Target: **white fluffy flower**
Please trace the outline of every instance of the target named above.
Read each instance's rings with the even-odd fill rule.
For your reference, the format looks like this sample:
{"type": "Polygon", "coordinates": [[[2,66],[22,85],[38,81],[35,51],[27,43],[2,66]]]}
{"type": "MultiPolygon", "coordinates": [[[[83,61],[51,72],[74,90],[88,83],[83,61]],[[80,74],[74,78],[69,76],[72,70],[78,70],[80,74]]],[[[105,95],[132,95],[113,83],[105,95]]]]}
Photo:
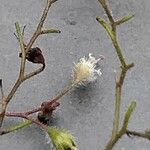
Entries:
{"type": "Polygon", "coordinates": [[[81,84],[83,84],[91,82],[96,80],[98,76],[101,76],[102,72],[101,74],[101,69],[96,69],[97,67],[98,62],[103,59],[105,58],[102,56],[101,56],[97,59],[94,57],[93,56],[91,53],[89,53],[89,57],[88,58],[84,57],[80,59],[80,60],[76,65],[75,63],[75,67],[73,71],[73,79],[74,83],[81,84]]]}

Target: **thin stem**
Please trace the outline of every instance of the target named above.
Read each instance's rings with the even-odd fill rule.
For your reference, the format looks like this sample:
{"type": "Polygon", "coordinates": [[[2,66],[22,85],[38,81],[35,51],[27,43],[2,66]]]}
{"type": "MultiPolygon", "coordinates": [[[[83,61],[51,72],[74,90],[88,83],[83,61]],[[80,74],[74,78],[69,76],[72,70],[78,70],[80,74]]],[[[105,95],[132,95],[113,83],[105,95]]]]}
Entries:
{"type": "Polygon", "coordinates": [[[15,23],[15,24],[18,40],[19,41],[22,54],[20,69],[20,73],[18,79],[15,84],[14,86],[8,95],[6,99],[6,105],[7,105],[16,91],[22,82],[22,80],[24,77],[25,66],[26,58],[25,59],[26,55],[25,49],[24,45],[22,33],[18,22],[15,23]]]}
{"type": "Polygon", "coordinates": [[[12,115],[13,117],[14,115],[17,116],[27,116],[37,112],[42,111],[46,109],[51,109],[51,108],[56,101],[58,100],[70,91],[77,83],[72,83],[71,85],[66,87],[65,89],[64,87],[64,90],[55,96],[52,100],[46,101],[46,105],[43,106],[45,107],[41,106],[43,107],[40,106],[31,110],[30,110],[26,112],[8,112],[4,114],[9,117],[12,115]]]}
{"type": "Polygon", "coordinates": [[[130,15],[126,16],[121,19],[116,21],[115,23],[116,25],[120,25],[130,20],[135,16],[133,15],[130,15]]]}
{"type": "Polygon", "coordinates": [[[119,41],[117,37],[116,29],[116,25],[115,28],[113,25],[111,26],[104,20],[101,18],[97,17],[96,20],[104,27],[111,39],[117,54],[119,59],[122,66],[122,67],[126,68],[124,67],[127,67],[127,65],[125,61],[125,59],[123,55],[121,47],[119,43],[119,41]],[[113,30],[114,27],[114,32],[113,30]]]}
{"type": "Polygon", "coordinates": [[[73,87],[77,84],[75,83],[72,84],[63,89],[63,91],[62,91],[55,96],[52,100],[51,102],[54,101],[56,101],[62,97],[66,94],[73,88],[75,88],[73,87]]]}
{"type": "Polygon", "coordinates": [[[45,34],[54,33],[61,33],[61,31],[56,29],[48,29],[46,30],[42,29],[41,34],[45,34]]]}
{"type": "Polygon", "coordinates": [[[2,129],[1,127],[0,131],[0,135],[2,135],[10,133],[21,129],[27,127],[32,124],[32,121],[27,121],[29,120],[25,121],[24,121],[14,126],[10,127],[7,129],[2,129]]]}
{"type": "Polygon", "coordinates": [[[21,113],[20,114],[18,113],[14,113],[10,112],[12,113],[6,113],[6,116],[9,117],[18,117],[26,119],[38,125],[42,128],[47,131],[47,126],[40,122],[36,119],[32,119],[34,118],[28,116],[21,113]]]}
{"type": "Polygon", "coordinates": [[[126,129],[122,128],[121,129],[117,134],[116,134],[114,138],[111,138],[111,139],[106,146],[105,150],[112,150],[112,149],[114,146],[122,136],[126,133],[126,129]]]}
{"type": "Polygon", "coordinates": [[[20,78],[18,78],[18,79],[10,92],[6,98],[4,97],[2,100],[0,107],[0,128],[2,125],[5,114],[6,109],[8,104],[15,93],[22,82],[20,78]]]}
{"type": "Polygon", "coordinates": [[[3,87],[3,82],[1,78],[0,81],[0,88],[2,100],[4,98],[4,94],[3,87]]]}
{"type": "Polygon", "coordinates": [[[24,80],[23,78],[24,81],[38,74],[44,70],[45,68],[45,64],[43,64],[42,67],[38,68],[38,69],[24,76],[24,80]]]}
{"type": "Polygon", "coordinates": [[[116,92],[115,98],[116,96],[115,104],[115,108],[114,119],[113,126],[112,137],[113,139],[116,135],[118,131],[120,122],[120,113],[121,99],[122,88],[117,85],[119,84],[116,84],[116,91],[115,94],[116,92]]]}
{"type": "Polygon", "coordinates": [[[17,35],[20,45],[20,47],[22,55],[21,61],[20,72],[19,78],[21,78],[21,80],[24,76],[25,66],[26,58],[26,54],[24,45],[23,36],[18,22],[15,23],[16,30],[18,37],[17,35]]]}
{"type": "Polygon", "coordinates": [[[123,55],[122,50],[117,37],[117,33],[114,32],[114,37],[112,41],[117,53],[119,59],[122,66],[123,67],[125,68],[127,65],[125,61],[125,59],[123,55]]]}
{"type": "Polygon", "coordinates": [[[134,101],[132,101],[125,115],[124,120],[122,127],[119,131],[115,136],[116,137],[111,138],[111,139],[106,146],[105,150],[111,150],[121,137],[125,134],[126,134],[129,122],[130,119],[132,114],[134,111],[136,107],[136,102],[134,101]]]}
{"type": "Polygon", "coordinates": [[[30,49],[34,43],[35,41],[41,33],[41,28],[42,30],[43,25],[48,13],[50,6],[57,0],[47,0],[47,3],[43,12],[42,16],[35,32],[27,45],[26,49],[23,40],[23,36],[20,27],[18,23],[15,23],[17,35],[18,42],[19,41],[22,54],[21,61],[20,69],[20,73],[18,78],[15,84],[12,88],[10,92],[6,98],[4,97],[2,100],[0,107],[0,128],[2,125],[3,121],[6,109],[7,109],[7,106],[10,101],[21,84],[21,83],[27,79],[28,79],[44,70],[45,66],[45,64],[40,68],[28,74],[24,77],[25,64],[26,60],[26,54],[30,49]]]}
{"type": "Polygon", "coordinates": [[[40,107],[38,107],[34,109],[30,110],[26,112],[23,112],[23,114],[27,115],[27,116],[40,111],[42,110],[42,109],[41,105],[40,107]]]}
{"type": "Polygon", "coordinates": [[[108,4],[106,0],[97,0],[100,2],[106,13],[110,22],[113,23],[115,22],[112,14],[110,9],[110,5],[109,7],[108,4]]]}
{"type": "Polygon", "coordinates": [[[133,136],[140,137],[145,139],[150,140],[150,135],[145,133],[135,131],[127,130],[126,133],[128,136],[133,136]]]}
{"type": "Polygon", "coordinates": [[[116,52],[121,64],[121,73],[119,79],[116,83],[115,94],[115,109],[113,125],[112,136],[110,141],[106,147],[106,150],[111,150],[114,145],[122,136],[125,132],[124,128],[123,128],[120,130],[119,131],[120,119],[121,99],[122,95],[122,85],[123,87],[125,77],[127,72],[130,68],[134,66],[134,63],[127,65],[125,58],[123,54],[122,49],[119,42],[117,32],[117,25],[119,25],[131,19],[134,16],[131,16],[125,17],[118,21],[115,21],[111,12],[111,10],[107,1],[108,0],[98,0],[102,6],[108,18],[110,23],[108,23],[104,20],[98,17],[96,18],[99,23],[104,27],[111,39],[114,47],[116,51],[116,52]]]}
{"type": "Polygon", "coordinates": [[[48,14],[48,12],[50,8],[50,7],[53,3],[57,1],[58,0],[47,0],[47,3],[42,15],[39,23],[36,30],[33,35],[28,44],[27,43],[26,51],[30,51],[29,50],[32,46],[35,41],[41,33],[43,25],[48,14]]]}
{"type": "Polygon", "coordinates": [[[116,82],[116,89],[115,96],[116,98],[115,103],[115,107],[114,120],[113,125],[112,138],[114,138],[118,131],[120,122],[120,116],[121,102],[122,88],[126,75],[127,71],[132,67],[135,65],[132,63],[130,64],[125,68],[122,68],[121,74],[120,75],[119,80],[120,81],[116,82]]]}
{"type": "Polygon", "coordinates": [[[22,80],[19,78],[18,79],[11,91],[7,97],[5,101],[6,105],[7,105],[17,90],[19,86],[20,86],[22,82],[32,77],[33,76],[37,75],[38,74],[44,70],[45,66],[45,64],[43,64],[42,67],[41,67],[38,69],[24,76],[22,80]]]}

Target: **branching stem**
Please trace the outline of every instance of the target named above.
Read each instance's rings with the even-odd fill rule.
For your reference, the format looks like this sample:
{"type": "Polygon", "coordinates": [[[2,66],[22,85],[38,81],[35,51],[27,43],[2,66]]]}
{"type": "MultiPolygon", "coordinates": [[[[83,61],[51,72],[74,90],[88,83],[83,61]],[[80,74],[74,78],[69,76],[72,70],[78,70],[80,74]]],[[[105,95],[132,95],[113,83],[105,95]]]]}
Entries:
{"type": "Polygon", "coordinates": [[[134,101],[132,102],[131,103],[131,104],[128,109],[125,115],[124,120],[122,127],[113,138],[112,137],[106,146],[105,150],[111,150],[121,137],[125,134],[126,134],[129,122],[130,119],[132,114],[135,109],[136,105],[136,102],[134,101]]]}
{"type": "Polygon", "coordinates": [[[130,130],[127,130],[126,133],[129,137],[131,136],[140,137],[145,139],[150,140],[150,134],[145,133],[147,132],[144,133],[130,130]]]}
{"type": "Polygon", "coordinates": [[[124,128],[124,125],[119,131],[120,121],[120,111],[121,105],[122,89],[124,82],[124,80],[126,76],[127,71],[135,65],[133,63],[129,64],[127,64],[125,58],[123,54],[123,52],[118,39],[117,32],[117,26],[120,25],[125,22],[131,19],[134,16],[127,16],[123,18],[118,21],[115,20],[111,12],[111,10],[107,1],[108,0],[98,0],[102,6],[109,20],[109,23],[108,23],[104,20],[103,19],[98,17],[96,18],[99,23],[104,27],[111,39],[114,47],[116,51],[118,57],[120,61],[121,67],[121,72],[118,81],[116,81],[115,96],[115,111],[114,115],[113,128],[111,140],[109,142],[106,147],[106,150],[111,150],[114,145],[122,136],[126,132],[126,128],[124,128]]]}
{"type": "Polygon", "coordinates": [[[18,117],[23,118],[29,120],[29,121],[21,123],[17,125],[7,129],[0,129],[0,135],[3,135],[8,133],[13,132],[17,130],[21,129],[30,125],[32,122],[38,125],[44,129],[46,130],[46,125],[44,125],[40,122],[39,121],[34,119],[29,116],[30,115],[34,114],[35,113],[41,111],[45,111],[43,110],[48,108],[49,110],[52,109],[54,103],[57,101],[71,90],[77,83],[72,83],[71,85],[67,87],[61,92],[53,98],[53,99],[46,102],[45,102],[46,104],[44,108],[41,104],[41,106],[34,109],[30,110],[26,112],[7,112],[4,114],[8,117],[18,117]]]}
{"type": "Polygon", "coordinates": [[[31,38],[29,42],[25,48],[25,46],[23,38],[23,34],[22,33],[18,22],[16,23],[15,24],[17,34],[17,38],[19,42],[22,55],[21,60],[20,68],[20,72],[18,78],[16,82],[7,96],[3,96],[2,101],[0,104],[0,128],[2,125],[3,121],[7,107],[8,104],[12,98],[19,87],[22,83],[23,82],[28,79],[38,74],[44,70],[45,66],[45,64],[43,64],[43,66],[32,72],[26,75],[25,74],[25,68],[26,58],[26,54],[30,49],[34,43],[35,41],[41,33],[43,25],[47,16],[50,6],[57,0],[47,0],[47,3],[43,12],[42,16],[35,32],[31,38]]]}

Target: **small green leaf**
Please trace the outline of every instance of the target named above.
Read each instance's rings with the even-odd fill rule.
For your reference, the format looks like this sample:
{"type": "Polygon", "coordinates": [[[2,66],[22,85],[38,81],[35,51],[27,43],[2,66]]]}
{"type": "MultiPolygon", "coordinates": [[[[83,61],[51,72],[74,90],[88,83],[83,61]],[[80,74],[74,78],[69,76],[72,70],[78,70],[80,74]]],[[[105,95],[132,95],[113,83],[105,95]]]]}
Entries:
{"type": "Polygon", "coordinates": [[[107,32],[110,36],[113,41],[115,37],[114,38],[114,34],[112,30],[110,25],[103,19],[98,17],[96,17],[96,20],[105,28],[107,32]]]}
{"type": "Polygon", "coordinates": [[[45,34],[54,33],[61,33],[61,31],[56,29],[50,29],[44,30],[44,28],[41,32],[41,34],[45,34]]]}
{"type": "Polygon", "coordinates": [[[116,25],[119,25],[124,23],[130,20],[135,16],[133,15],[129,15],[127,16],[126,16],[116,22],[116,25]]]}
{"type": "Polygon", "coordinates": [[[16,125],[12,126],[7,129],[3,130],[0,130],[0,135],[6,134],[12,132],[14,132],[20,129],[27,127],[32,124],[32,121],[26,120],[24,121],[23,121],[19,123],[16,125]]]}
{"type": "Polygon", "coordinates": [[[127,127],[129,122],[129,118],[130,119],[132,114],[136,107],[136,102],[134,101],[132,101],[125,115],[124,122],[124,124],[123,124],[126,129],[127,127]]]}

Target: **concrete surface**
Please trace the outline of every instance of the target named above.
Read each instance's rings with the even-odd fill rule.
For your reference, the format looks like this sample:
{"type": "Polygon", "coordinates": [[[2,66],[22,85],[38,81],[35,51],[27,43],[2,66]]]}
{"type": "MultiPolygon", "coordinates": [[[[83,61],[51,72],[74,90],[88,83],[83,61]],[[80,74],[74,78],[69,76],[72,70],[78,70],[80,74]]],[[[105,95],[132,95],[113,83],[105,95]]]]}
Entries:
{"type": "MultiPolygon", "coordinates": [[[[53,34],[39,37],[35,45],[40,47],[45,55],[47,67],[41,74],[25,82],[18,90],[9,106],[9,111],[23,111],[38,105],[44,100],[52,98],[55,94],[69,83],[73,66],[73,62],[77,62],[78,59],[91,52],[96,56],[103,54],[106,58],[104,62],[100,64],[103,74],[96,82],[84,89],[80,90],[75,90],[63,98],[61,106],[54,114],[50,123],[71,131],[77,139],[78,146],[80,150],[103,150],[111,134],[114,105],[114,70],[118,70],[119,66],[117,57],[113,47],[104,29],[95,20],[96,16],[105,17],[104,12],[96,0],[58,0],[52,7],[44,27],[57,28],[61,30],[62,34],[53,34]]],[[[130,129],[141,131],[150,128],[150,66],[150,8],[150,1],[146,0],[120,0],[116,1],[110,0],[114,16],[118,18],[131,13],[135,13],[135,18],[131,21],[121,26],[118,30],[122,46],[125,50],[125,52],[128,62],[134,61],[135,65],[134,69],[128,74],[123,94],[122,116],[123,116],[131,100],[136,100],[138,105],[129,125],[130,129]]],[[[0,0],[0,71],[0,77],[4,82],[5,94],[9,91],[17,78],[19,67],[19,60],[18,56],[19,50],[18,43],[13,34],[15,30],[14,23],[18,20],[22,26],[26,24],[26,41],[30,38],[39,20],[42,10],[45,6],[46,0],[12,0],[0,0]]],[[[37,126],[33,126],[20,131],[14,134],[10,134],[0,137],[0,149],[11,150],[51,150],[50,146],[46,144],[45,135],[37,126]]],[[[116,150],[150,150],[150,142],[146,140],[138,138],[129,139],[125,135],[114,148],[116,150]]],[[[19,121],[12,119],[6,119],[4,125],[8,126],[19,121]]],[[[35,65],[28,63],[27,71],[32,70],[35,65]]]]}

